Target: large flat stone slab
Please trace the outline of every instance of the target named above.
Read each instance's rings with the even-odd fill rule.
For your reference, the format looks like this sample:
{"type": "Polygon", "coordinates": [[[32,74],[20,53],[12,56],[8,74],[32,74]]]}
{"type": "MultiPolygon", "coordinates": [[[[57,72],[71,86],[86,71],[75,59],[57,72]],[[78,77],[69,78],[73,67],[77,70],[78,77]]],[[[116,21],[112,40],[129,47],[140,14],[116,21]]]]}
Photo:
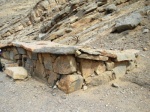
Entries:
{"type": "Polygon", "coordinates": [[[33,52],[36,53],[44,53],[59,54],[74,54],[77,48],[74,46],[69,46],[56,43],[48,41],[35,41],[31,42],[13,42],[13,46],[19,47],[23,47],[23,48],[33,52]]]}
{"type": "Polygon", "coordinates": [[[25,79],[28,75],[28,74],[25,68],[21,67],[7,67],[5,71],[3,72],[5,73],[9,76],[13,78],[14,79],[25,79]]]}

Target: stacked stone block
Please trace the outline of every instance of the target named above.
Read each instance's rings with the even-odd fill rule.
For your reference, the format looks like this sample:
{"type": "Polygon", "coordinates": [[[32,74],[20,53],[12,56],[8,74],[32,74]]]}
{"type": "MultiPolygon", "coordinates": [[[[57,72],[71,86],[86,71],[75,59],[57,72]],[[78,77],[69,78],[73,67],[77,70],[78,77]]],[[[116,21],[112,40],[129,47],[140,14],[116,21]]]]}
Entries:
{"type": "Polygon", "coordinates": [[[31,76],[36,77],[46,82],[51,86],[57,85],[59,89],[60,89],[66,93],[70,93],[77,90],[82,88],[82,86],[86,84],[88,86],[95,86],[107,83],[118,78],[123,77],[126,73],[126,72],[131,70],[135,68],[136,66],[136,52],[138,52],[134,50],[118,51],[104,50],[90,49],[80,48],[76,49],[74,54],[60,54],[40,52],[33,52],[29,49],[25,49],[25,48],[19,46],[19,47],[12,46],[10,47],[4,47],[2,50],[2,56],[7,59],[12,60],[18,64],[18,66],[23,66],[28,72],[31,76]]]}

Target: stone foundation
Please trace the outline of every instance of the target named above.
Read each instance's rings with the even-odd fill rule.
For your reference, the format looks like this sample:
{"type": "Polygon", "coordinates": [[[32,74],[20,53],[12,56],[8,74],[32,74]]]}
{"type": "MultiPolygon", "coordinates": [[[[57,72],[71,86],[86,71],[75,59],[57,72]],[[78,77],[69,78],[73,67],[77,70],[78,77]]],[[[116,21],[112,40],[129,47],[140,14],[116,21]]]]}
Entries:
{"type": "Polygon", "coordinates": [[[129,71],[136,67],[136,60],[138,51],[136,50],[115,51],[109,50],[94,49],[88,48],[83,48],[79,46],[68,46],[46,41],[37,41],[35,42],[30,42],[32,43],[26,42],[15,42],[8,45],[2,45],[0,46],[2,50],[2,57],[6,59],[14,61],[14,62],[18,64],[13,66],[21,66],[25,68],[31,76],[35,76],[46,82],[50,85],[52,86],[57,85],[59,89],[60,89],[66,93],[70,93],[77,90],[81,89],[84,85],[91,86],[95,86],[107,83],[112,80],[114,80],[121,77],[125,75],[127,71],[129,71]]]}

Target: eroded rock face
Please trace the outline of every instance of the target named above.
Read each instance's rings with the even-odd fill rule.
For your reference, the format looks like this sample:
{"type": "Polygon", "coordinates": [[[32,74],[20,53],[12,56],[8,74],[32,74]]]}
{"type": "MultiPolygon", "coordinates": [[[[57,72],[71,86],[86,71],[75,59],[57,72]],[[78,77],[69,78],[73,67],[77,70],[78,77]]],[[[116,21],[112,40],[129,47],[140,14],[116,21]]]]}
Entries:
{"type": "Polygon", "coordinates": [[[68,75],[64,75],[57,84],[58,88],[62,90],[63,92],[67,93],[67,94],[75,91],[81,89],[83,82],[83,77],[80,75],[75,74],[72,74],[68,75]]]}
{"type": "Polygon", "coordinates": [[[4,71],[6,74],[14,79],[25,79],[28,75],[27,71],[25,71],[27,70],[22,67],[7,67],[5,71],[4,71]]]}
{"type": "Polygon", "coordinates": [[[75,59],[73,56],[68,56],[70,55],[66,56],[59,56],[55,61],[53,66],[54,72],[61,74],[69,74],[73,73],[77,71],[77,67],[75,59]]]}

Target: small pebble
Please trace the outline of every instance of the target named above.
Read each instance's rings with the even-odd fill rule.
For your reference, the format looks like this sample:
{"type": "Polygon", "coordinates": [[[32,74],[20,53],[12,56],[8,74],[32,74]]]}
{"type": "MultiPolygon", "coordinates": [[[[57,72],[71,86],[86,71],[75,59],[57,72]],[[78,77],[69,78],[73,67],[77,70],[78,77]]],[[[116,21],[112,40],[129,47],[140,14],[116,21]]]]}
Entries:
{"type": "Polygon", "coordinates": [[[54,84],[53,89],[56,89],[58,87],[55,85],[54,84]]]}
{"type": "Polygon", "coordinates": [[[112,83],[112,87],[119,88],[119,85],[115,83],[112,83]]]}
{"type": "Polygon", "coordinates": [[[143,48],[143,51],[147,51],[148,49],[147,48],[143,48]]]}
{"type": "Polygon", "coordinates": [[[88,87],[87,86],[83,86],[83,89],[84,91],[88,89],[88,87]]]}
{"type": "Polygon", "coordinates": [[[144,28],[143,33],[148,33],[149,31],[149,29],[145,29],[144,28]]]}

